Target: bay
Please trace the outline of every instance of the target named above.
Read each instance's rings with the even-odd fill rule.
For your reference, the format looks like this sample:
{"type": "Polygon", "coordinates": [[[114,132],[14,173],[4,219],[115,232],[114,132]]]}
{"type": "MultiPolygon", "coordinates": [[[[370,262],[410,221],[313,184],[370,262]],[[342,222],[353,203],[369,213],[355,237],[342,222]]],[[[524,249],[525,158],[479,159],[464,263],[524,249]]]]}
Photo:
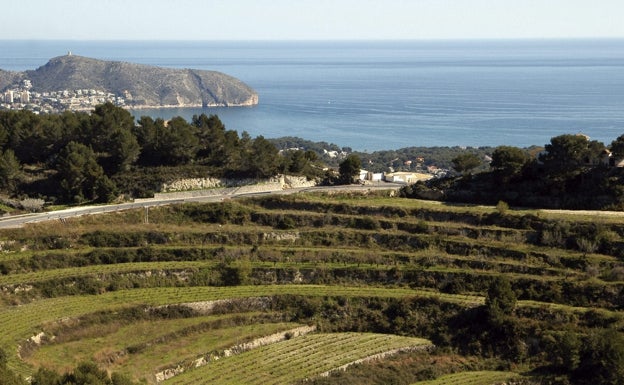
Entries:
{"type": "Polygon", "coordinates": [[[63,55],[70,51],[74,54],[108,60],[118,60],[170,67],[216,70],[235,76],[256,89],[261,103],[256,107],[192,109],[160,109],[131,111],[137,117],[145,115],[166,118],[181,116],[188,120],[196,113],[217,114],[228,128],[266,137],[296,136],[315,141],[326,141],[364,151],[417,146],[481,146],[512,145],[517,146],[544,145],[553,136],[568,133],[582,133],[607,144],[624,132],[624,40],[605,39],[601,40],[493,40],[471,41],[248,41],[0,41],[0,68],[7,70],[36,69],[53,57],[63,55]]]}

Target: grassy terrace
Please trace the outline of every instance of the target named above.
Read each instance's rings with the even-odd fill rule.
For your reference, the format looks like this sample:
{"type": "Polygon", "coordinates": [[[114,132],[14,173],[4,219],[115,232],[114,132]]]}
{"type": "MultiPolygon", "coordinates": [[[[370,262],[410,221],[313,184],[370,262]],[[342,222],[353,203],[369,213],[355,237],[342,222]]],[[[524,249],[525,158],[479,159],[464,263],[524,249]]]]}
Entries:
{"type": "MultiPolygon", "coordinates": [[[[492,341],[463,341],[461,336],[477,334],[464,323],[474,318],[476,326],[485,322],[479,318],[490,284],[503,275],[518,298],[514,313],[522,333],[513,341],[540,341],[540,350],[567,329],[587,337],[596,327],[624,328],[624,217],[525,210],[498,212],[495,208],[451,205],[373,195],[343,194],[300,194],[292,196],[267,197],[208,204],[190,204],[152,208],[146,225],[143,209],[39,224],[0,232],[0,347],[9,352],[8,365],[26,377],[41,365],[67,371],[81,360],[93,360],[101,366],[153,384],[157,371],[190,363],[199,356],[222,351],[239,343],[307,324],[317,325],[321,333],[268,345],[172,378],[170,383],[193,383],[213,372],[233,383],[292,383],[306,378],[324,385],[334,377],[316,378],[319,374],[380,351],[376,349],[352,352],[340,346],[387,339],[386,351],[409,344],[410,338],[423,338],[468,355],[495,356],[529,372],[550,356],[526,350],[521,358],[507,358],[492,341]],[[220,304],[215,311],[199,313],[185,308],[152,314],[152,309],[166,305],[260,298],[254,305],[220,304]],[[331,356],[314,366],[298,363],[317,342],[319,357],[331,356]],[[263,354],[283,358],[262,364],[252,361],[263,354]],[[26,341],[44,331],[42,345],[26,341]],[[251,366],[248,373],[238,369],[243,363],[251,366]],[[76,334],[69,333],[64,324],[75,326],[76,334]],[[540,330],[541,335],[530,335],[529,330],[540,330]]],[[[437,372],[435,383],[489,383],[512,378],[516,373],[498,371],[480,358],[478,367],[443,369],[463,372],[448,376],[437,372]]]]}
{"type": "MultiPolygon", "coordinates": [[[[335,297],[358,298],[368,297],[387,298],[409,298],[413,297],[432,298],[442,302],[456,303],[465,308],[483,304],[483,297],[461,294],[446,294],[428,290],[396,289],[373,287],[359,287],[304,285],[273,285],[271,286],[243,286],[222,288],[208,287],[139,289],[119,292],[113,292],[95,296],[74,296],[39,300],[22,306],[4,308],[0,313],[0,343],[5,346],[15,346],[23,343],[26,339],[39,333],[44,329],[43,325],[62,319],[73,318],[101,311],[114,311],[140,305],[154,306],[235,298],[247,298],[261,296],[274,296],[293,295],[309,297],[335,297]]],[[[520,301],[518,306],[523,308],[562,311],[566,313],[583,314],[593,309],[529,301],[520,301]]],[[[64,357],[89,357],[83,353],[77,356],[65,347],[48,349],[50,351],[63,350],[64,354],[51,354],[57,356],[57,361],[64,357]]],[[[20,361],[13,362],[24,374],[28,373],[29,368],[20,361]]],[[[619,312],[601,311],[605,317],[621,317],[619,312]]],[[[60,362],[54,363],[64,369],[69,364],[60,362]]],[[[44,362],[38,359],[30,363],[44,362]]],[[[75,349],[82,352],[86,349],[75,349]]],[[[126,337],[119,340],[125,341],[126,337]]]]}
{"type": "Polygon", "coordinates": [[[440,378],[429,381],[423,381],[412,384],[413,385],[489,385],[501,383],[506,383],[513,380],[519,380],[519,376],[517,373],[500,371],[477,371],[473,372],[465,372],[441,376],[440,378]]]}
{"type": "Polygon", "coordinates": [[[365,333],[342,333],[338,334],[318,334],[297,338],[250,351],[231,358],[220,360],[204,367],[181,375],[164,383],[181,385],[203,383],[236,384],[284,384],[316,376],[333,369],[374,355],[397,349],[423,347],[430,345],[430,341],[424,339],[365,333]]]}
{"type": "Polygon", "coordinates": [[[245,314],[197,317],[186,319],[135,322],[129,325],[109,325],[105,334],[100,330],[101,326],[86,330],[78,336],[69,336],[68,341],[64,343],[47,345],[37,350],[27,359],[28,363],[36,366],[43,365],[60,369],[71,369],[67,364],[77,359],[86,360],[94,358],[101,364],[106,364],[109,369],[125,372],[136,378],[144,377],[146,373],[156,373],[162,368],[176,367],[184,359],[191,361],[208,353],[227,349],[245,341],[280,332],[284,333],[300,325],[286,322],[270,322],[257,314],[245,314]],[[233,326],[225,327],[224,324],[233,326]]]}
{"type": "MultiPolygon", "coordinates": [[[[463,306],[473,306],[484,302],[482,297],[463,295],[452,295],[423,290],[417,291],[407,288],[389,289],[385,288],[308,285],[272,285],[268,286],[206,287],[174,288],[157,288],[141,289],[112,292],[94,296],[72,296],[38,300],[21,306],[3,308],[0,312],[0,343],[4,346],[16,346],[22,344],[29,338],[41,332],[44,325],[61,319],[74,318],[101,311],[117,311],[139,305],[155,306],[226,299],[265,296],[295,295],[309,297],[358,297],[397,298],[419,296],[457,303],[463,306]]],[[[27,365],[13,357],[12,361],[22,373],[27,374],[29,370],[27,365]]]]}

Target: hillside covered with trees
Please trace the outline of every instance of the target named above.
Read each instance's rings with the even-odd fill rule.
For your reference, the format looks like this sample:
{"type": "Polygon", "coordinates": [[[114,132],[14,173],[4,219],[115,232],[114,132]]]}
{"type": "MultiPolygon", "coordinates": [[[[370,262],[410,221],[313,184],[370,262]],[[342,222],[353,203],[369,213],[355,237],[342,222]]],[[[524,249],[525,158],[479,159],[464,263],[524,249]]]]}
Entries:
{"type": "Polygon", "coordinates": [[[7,196],[39,198],[52,203],[109,202],[121,195],[136,197],[150,196],[164,182],[180,177],[205,176],[241,178],[267,178],[282,172],[312,177],[323,175],[322,167],[314,167],[318,155],[312,151],[289,151],[280,156],[275,145],[261,136],[252,139],[245,131],[240,135],[235,131],[227,129],[216,115],[195,115],[190,123],[179,116],[168,121],[143,117],[136,122],[128,111],[108,103],[96,107],[92,113],[68,112],[60,114],[36,115],[28,111],[0,111],[0,188],[7,196]]]}
{"type": "Polygon", "coordinates": [[[576,209],[601,209],[622,210],[624,206],[624,167],[618,167],[624,158],[624,135],[613,140],[609,146],[580,134],[576,135],[567,134],[554,137],[544,146],[544,151],[538,153],[510,146],[500,146],[493,150],[488,169],[484,172],[475,173],[474,170],[485,165],[483,158],[473,153],[468,152],[453,158],[453,167],[460,175],[408,186],[402,190],[403,195],[408,197],[431,198],[454,202],[489,204],[496,204],[501,201],[514,206],[529,207],[576,209]]]}

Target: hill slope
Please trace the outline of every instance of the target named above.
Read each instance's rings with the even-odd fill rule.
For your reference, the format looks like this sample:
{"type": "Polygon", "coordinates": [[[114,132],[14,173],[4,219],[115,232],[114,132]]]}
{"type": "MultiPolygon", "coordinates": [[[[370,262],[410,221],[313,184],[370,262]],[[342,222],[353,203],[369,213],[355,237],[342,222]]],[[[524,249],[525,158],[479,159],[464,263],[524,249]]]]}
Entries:
{"type": "Polygon", "coordinates": [[[525,384],[548,383],[551,374],[576,385],[619,383],[624,361],[602,359],[624,347],[622,328],[624,324],[624,217],[510,209],[503,213],[493,207],[449,205],[390,197],[390,193],[341,193],[335,190],[330,193],[304,193],[225,200],[213,203],[194,203],[138,209],[58,221],[53,211],[48,222],[0,231],[0,353],[6,357],[7,367],[25,378],[42,366],[62,372],[84,360],[150,385],[174,373],[165,384],[232,383],[293,384],[302,385],[414,383],[439,377],[435,384],[491,384],[517,377],[514,372],[497,372],[503,368],[519,368],[530,376],[513,381],[525,384]],[[412,351],[334,371],[344,365],[398,348],[420,344],[409,342],[413,337],[427,339],[441,349],[425,352],[412,351]],[[517,301],[506,313],[492,311],[501,298],[499,282],[507,282],[517,301]],[[290,331],[302,325],[314,326],[319,333],[299,338],[290,331]],[[252,343],[267,336],[271,346],[252,343]]]}
{"type": "Polygon", "coordinates": [[[0,91],[5,89],[7,88],[16,82],[19,81],[20,77],[20,73],[19,72],[7,71],[0,69],[0,91]]]}
{"type": "MultiPolygon", "coordinates": [[[[129,92],[128,105],[157,107],[166,106],[246,106],[258,104],[258,97],[256,92],[238,79],[219,72],[202,70],[165,68],[117,61],[106,61],[73,55],[66,55],[51,59],[47,64],[35,70],[19,73],[21,79],[31,79],[34,91],[45,92],[62,90],[91,89],[106,91],[121,96],[129,92]]],[[[11,74],[14,82],[16,73],[0,72],[0,85],[6,88],[9,84],[4,78],[11,74]]]]}

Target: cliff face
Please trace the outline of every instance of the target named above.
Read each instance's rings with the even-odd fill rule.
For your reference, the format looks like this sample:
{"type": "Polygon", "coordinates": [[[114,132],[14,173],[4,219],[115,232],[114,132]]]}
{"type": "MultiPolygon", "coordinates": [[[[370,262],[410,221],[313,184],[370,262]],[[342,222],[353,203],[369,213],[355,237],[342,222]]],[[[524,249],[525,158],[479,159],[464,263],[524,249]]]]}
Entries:
{"type": "MultiPolygon", "coordinates": [[[[174,107],[195,106],[250,106],[258,103],[258,95],[252,88],[235,78],[219,72],[199,70],[165,68],[124,62],[106,61],[72,55],[67,55],[51,59],[46,65],[35,70],[18,73],[21,77],[32,81],[33,91],[46,92],[62,90],[89,89],[100,90],[127,97],[127,105],[134,107],[151,107],[170,106],[174,107]]],[[[0,85],[4,84],[0,78],[0,85]]]]}

